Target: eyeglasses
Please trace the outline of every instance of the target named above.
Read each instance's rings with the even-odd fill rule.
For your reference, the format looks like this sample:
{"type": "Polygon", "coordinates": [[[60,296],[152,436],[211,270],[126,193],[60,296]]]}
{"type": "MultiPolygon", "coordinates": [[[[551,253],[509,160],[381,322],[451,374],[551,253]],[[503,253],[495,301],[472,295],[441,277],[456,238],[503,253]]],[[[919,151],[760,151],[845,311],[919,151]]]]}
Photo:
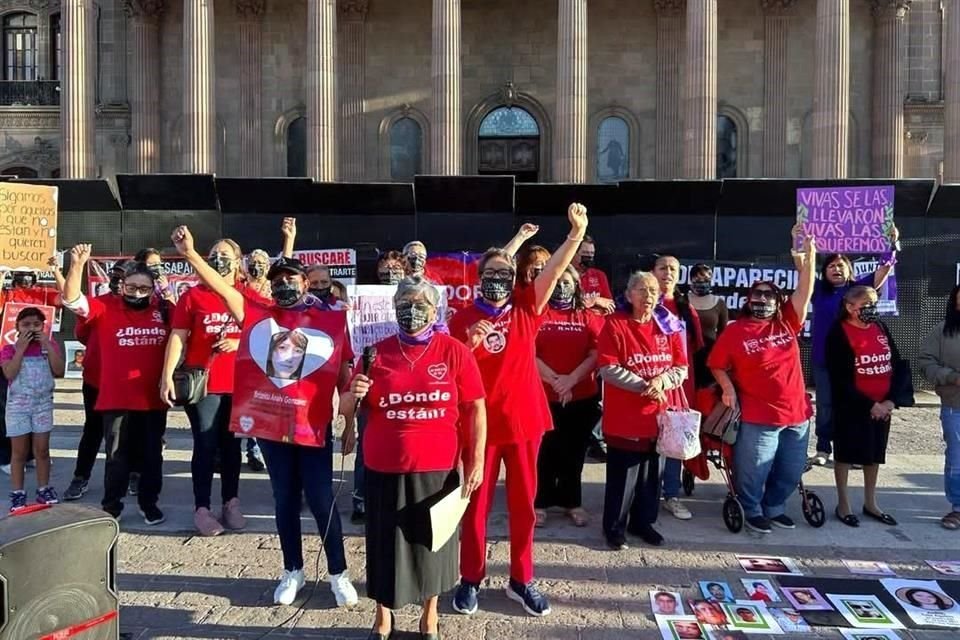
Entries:
{"type": "Polygon", "coordinates": [[[763,300],[777,300],[777,293],[771,290],[755,290],[750,293],[751,298],[755,298],[763,300]]]}
{"type": "Polygon", "coordinates": [[[141,286],[130,284],[123,284],[123,292],[128,295],[137,295],[135,294],[148,295],[153,292],[153,287],[144,285],[145,286],[141,286]]]}
{"type": "Polygon", "coordinates": [[[486,269],[481,272],[481,278],[498,278],[507,279],[515,277],[515,270],[511,269],[486,269]]]}

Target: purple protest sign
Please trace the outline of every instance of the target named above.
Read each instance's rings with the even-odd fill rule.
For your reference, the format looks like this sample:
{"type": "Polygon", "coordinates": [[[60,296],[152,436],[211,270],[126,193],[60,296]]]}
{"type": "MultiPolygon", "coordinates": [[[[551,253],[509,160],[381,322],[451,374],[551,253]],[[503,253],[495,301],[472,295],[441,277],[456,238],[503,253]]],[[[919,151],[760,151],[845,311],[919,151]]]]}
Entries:
{"type": "Polygon", "coordinates": [[[894,225],[894,186],[874,186],[811,188],[797,188],[797,223],[803,226],[804,235],[812,235],[816,240],[818,253],[867,254],[887,253],[891,250],[890,236],[894,225]]]}

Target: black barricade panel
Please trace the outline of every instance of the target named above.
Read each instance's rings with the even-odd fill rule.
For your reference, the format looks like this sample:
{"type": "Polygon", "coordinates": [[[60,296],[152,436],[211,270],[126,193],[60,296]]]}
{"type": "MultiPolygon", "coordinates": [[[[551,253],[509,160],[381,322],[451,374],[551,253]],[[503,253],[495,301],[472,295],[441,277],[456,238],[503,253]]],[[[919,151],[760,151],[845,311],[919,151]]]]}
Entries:
{"type": "Polygon", "coordinates": [[[24,179],[17,182],[58,187],[58,211],[62,212],[67,211],[81,212],[92,211],[120,211],[120,203],[106,180],[95,179],[87,180],[52,179],[24,179]]]}
{"type": "Polygon", "coordinates": [[[309,178],[218,178],[214,181],[222,214],[270,214],[282,216],[293,216],[311,211],[311,192],[314,182],[309,178]]]}
{"type": "Polygon", "coordinates": [[[510,176],[462,176],[452,177],[430,176],[416,176],[414,186],[417,212],[415,237],[425,243],[430,252],[466,251],[483,251],[492,246],[503,246],[514,234],[514,178],[510,176]]]}
{"type": "Polygon", "coordinates": [[[150,210],[195,211],[218,210],[219,206],[214,181],[214,176],[205,174],[118,174],[116,178],[122,206],[126,210],[150,210]]]}
{"type": "MultiPolygon", "coordinates": [[[[220,211],[180,210],[132,210],[124,209],[123,214],[123,232],[121,254],[131,256],[141,249],[152,246],[167,255],[175,253],[170,237],[174,228],[180,225],[188,226],[194,238],[198,251],[205,253],[215,242],[223,237],[220,211]]],[[[95,246],[94,254],[100,256],[100,252],[95,246]]]]}

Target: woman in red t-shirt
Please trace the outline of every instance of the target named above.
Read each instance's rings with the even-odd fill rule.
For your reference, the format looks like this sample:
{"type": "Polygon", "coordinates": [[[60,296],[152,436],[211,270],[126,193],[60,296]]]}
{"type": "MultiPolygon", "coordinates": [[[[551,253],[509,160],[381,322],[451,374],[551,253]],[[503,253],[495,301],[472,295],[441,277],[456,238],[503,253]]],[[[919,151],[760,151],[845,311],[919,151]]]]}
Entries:
{"type": "Polygon", "coordinates": [[[847,489],[849,471],[852,464],[862,465],[864,476],[864,515],[890,526],[896,526],[896,520],[877,506],[876,493],[879,465],[884,463],[892,411],[899,406],[911,406],[913,402],[912,383],[907,368],[901,365],[899,352],[887,327],[880,321],[877,309],[878,292],[867,286],[853,286],[844,295],[840,316],[828,335],[826,346],[826,362],[831,384],[833,403],[835,479],[838,497],[837,516],[845,525],[859,527],[859,520],[851,509],[847,489]]]}
{"type": "Polygon", "coordinates": [[[563,508],[576,526],[583,527],[589,523],[589,518],[582,506],[581,476],[590,434],[599,417],[599,390],[596,377],[597,341],[603,325],[603,317],[586,309],[580,287],[580,274],[570,265],[564,272],[554,290],[537,339],[537,365],[548,397],[555,430],[544,435],[538,459],[538,489],[535,503],[538,526],[546,520],[546,509],[555,506],[563,508]]]}
{"type": "MultiPolygon", "coordinates": [[[[190,422],[193,439],[191,472],[195,504],[194,523],[201,535],[214,536],[223,533],[224,529],[239,530],[245,527],[238,496],[241,462],[240,440],[229,430],[232,398],[235,356],[239,343],[240,329],[221,298],[206,285],[200,284],[187,290],[179,299],[173,314],[172,331],[167,347],[160,391],[161,398],[170,405],[174,404],[174,372],[183,360],[183,367],[205,369],[207,373],[206,395],[196,403],[186,405],[184,409],[190,422]],[[222,507],[221,522],[210,511],[215,460],[219,453],[222,507]]],[[[241,249],[234,240],[225,239],[214,244],[208,255],[208,262],[227,284],[236,287],[240,284],[241,249]]]]}
{"type": "Polygon", "coordinates": [[[148,525],[157,525],[166,519],[157,504],[162,485],[162,438],[166,428],[167,407],[156,392],[159,387],[169,326],[166,310],[156,292],[156,276],[144,263],[134,262],[124,271],[119,294],[88,298],[81,292],[81,279],[92,248],[89,244],[80,244],[71,249],[71,263],[63,288],[64,307],[85,320],[90,330],[95,333],[101,356],[98,395],[95,409],[103,415],[107,457],[102,508],[118,519],[123,509],[123,499],[127,494],[131,463],[136,461],[140,472],[138,499],[141,514],[148,525]]]}
{"type": "Polygon", "coordinates": [[[362,399],[366,422],[363,433],[365,476],[367,595],[378,603],[372,638],[389,638],[394,627],[393,611],[409,604],[422,604],[424,609],[420,624],[421,637],[439,638],[438,595],[453,587],[457,578],[458,546],[454,535],[435,552],[431,551],[430,527],[426,504],[462,484],[455,467],[461,458],[464,472],[462,494],[468,497],[481,483],[486,430],[483,385],[475,359],[463,343],[435,330],[440,295],[436,287],[422,276],[411,276],[400,281],[394,299],[399,333],[376,344],[376,356],[368,372],[354,376],[350,393],[341,398],[340,409],[351,425],[357,401],[362,399]]]}
{"type": "Polygon", "coordinates": [[[598,364],[604,384],[604,399],[602,425],[608,451],[603,520],[603,530],[610,548],[626,549],[625,533],[636,535],[649,544],[659,547],[664,538],[651,526],[656,523],[660,490],[659,457],[655,449],[658,435],[657,415],[667,407],[667,392],[680,387],[688,374],[683,332],[664,330],[654,312],[661,294],[657,278],[648,272],[636,272],[630,276],[625,293],[628,311],[617,312],[608,318],[598,341],[598,364]]]}
{"type": "Polygon", "coordinates": [[[771,525],[791,529],[796,526],[785,513],[785,501],[794,493],[805,467],[811,409],[802,373],[798,336],[803,327],[815,280],[816,249],[812,238],[806,238],[803,249],[795,257],[800,268],[797,287],[788,300],[772,282],[754,282],[738,320],[720,335],[708,358],[708,365],[722,390],[722,402],[730,408],[740,405],[742,422],[734,449],[734,474],[738,498],[745,512],[746,527],[758,533],[771,533],[771,525]]]}
{"type": "Polygon", "coordinates": [[[467,343],[478,362],[486,394],[488,432],[482,488],[473,494],[463,522],[461,554],[461,581],[452,605],[459,613],[472,614],[478,609],[477,593],[486,573],[486,524],[502,462],[506,467],[506,484],[511,548],[510,581],[506,590],[508,597],[519,602],[530,615],[543,616],[550,612],[548,601],[534,585],[532,554],[535,513],[534,509],[537,456],[543,434],[552,427],[547,399],[538,375],[535,358],[536,336],[543,321],[543,314],[555,285],[574,255],[587,227],[586,208],[574,202],[567,211],[572,230],[530,286],[517,286],[513,256],[502,249],[491,249],[478,261],[481,296],[472,305],[456,313],[449,324],[450,335],[467,343]]]}

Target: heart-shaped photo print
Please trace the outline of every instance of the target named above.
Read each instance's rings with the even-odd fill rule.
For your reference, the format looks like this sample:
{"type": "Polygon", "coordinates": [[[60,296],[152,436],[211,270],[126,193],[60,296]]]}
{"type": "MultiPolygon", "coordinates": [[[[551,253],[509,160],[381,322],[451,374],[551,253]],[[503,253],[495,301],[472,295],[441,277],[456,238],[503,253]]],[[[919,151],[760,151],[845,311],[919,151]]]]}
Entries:
{"type": "Polygon", "coordinates": [[[333,339],[323,331],[304,327],[289,328],[280,326],[273,318],[266,318],[255,325],[249,335],[249,350],[254,361],[276,387],[283,388],[308,376],[325,365],[334,353],[335,345],[333,339]]]}

